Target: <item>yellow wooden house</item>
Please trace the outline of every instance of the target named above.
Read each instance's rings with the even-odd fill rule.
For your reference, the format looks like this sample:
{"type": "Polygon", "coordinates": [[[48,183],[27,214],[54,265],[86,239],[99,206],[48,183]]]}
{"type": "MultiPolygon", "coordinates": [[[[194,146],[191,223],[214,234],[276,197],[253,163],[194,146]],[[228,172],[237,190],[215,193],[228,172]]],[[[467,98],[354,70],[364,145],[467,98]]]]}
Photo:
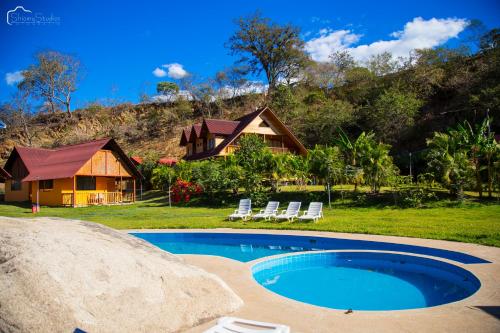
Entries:
{"type": "Polygon", "coordinates": [[[307,150],[286,125],[282,123],[279,119],[268,107],[264,107],[257,110],[235,120],[208,119],[204,119],[202,123],[193,125],[184,129],[181,135],[180,145],[185,147],[186,151],[184,159],[189,160],[197,160],[220,156],[225,156],[234,153],[239,147],[239,140],[243,135],[252,134],[260,136],[268,147],[273,153],[290,153],[303,155],[307,155],[307,150]]]}
{"type": "Polygon", "coordinates": [[[142,176],[134,164],[113,139],[102,139],[75,145],[64,146],[53,149],[15,147],[5,165],[4,170],[8,176],[5,179],[5,201],[9,202],[22,201],[29,201],[49,206],[80,206],[130,203],[136,200],[136,189],[138,181],[142,181],[142,176]]]}

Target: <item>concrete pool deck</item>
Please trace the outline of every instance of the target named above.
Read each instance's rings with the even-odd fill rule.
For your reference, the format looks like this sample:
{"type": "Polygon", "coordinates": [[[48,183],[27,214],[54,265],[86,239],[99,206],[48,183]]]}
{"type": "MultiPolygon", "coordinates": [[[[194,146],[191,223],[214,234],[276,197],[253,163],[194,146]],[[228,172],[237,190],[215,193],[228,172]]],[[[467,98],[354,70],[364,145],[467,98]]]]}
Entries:
{"type": "MultiPolygon", "coordinates": [[[[266,259],[259,259],[245,263],[226,258],[202,255],[180,255],[186,262],[204,269],[221,277],[245,302],[243,307],[230,315],[254,320],[280,323],[290,326],[292,332],[314,333],[339,332],[488,332],[500,332],[500,248],[490,247],[473,244],[403,237],[309,231],[237,229],[163,229],[159,230],[139,229],[126,232],[203,232],[271,234],[313,236],[387,242],[436,248],[466,253],[489,261],[492,263],[470,264],[463,264],[455,261],[415,254],[411,255],[433,258],[456,265],[472,272],[481,282],[481,288],[473,295],[461,301],[424,309],[388,311],[357,311],[347,314],[340,310],[335,310],[302,303],[273,293],[257,283],[252,277],[251,268],[255,263],[266,259]]],[[[216,319],[185,331],[190,333],[201,332],[215,324],[216,319]]]]}

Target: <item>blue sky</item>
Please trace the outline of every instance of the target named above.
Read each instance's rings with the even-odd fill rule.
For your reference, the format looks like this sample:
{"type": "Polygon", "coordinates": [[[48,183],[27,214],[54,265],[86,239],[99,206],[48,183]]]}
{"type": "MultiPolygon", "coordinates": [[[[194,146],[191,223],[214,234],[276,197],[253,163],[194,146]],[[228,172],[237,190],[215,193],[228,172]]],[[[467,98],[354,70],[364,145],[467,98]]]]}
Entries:
{"type": "Polygon", "coordinates": [[[51,49],[79,56],[85,68],[85,76],[74,96],[75,106],[82,106],[88,102],[110,98],[137,103],[141,91],[153,94],[157,82],[190,73],[202,78],[211,76],[217,71],[235,62],[224,45],[235,29],[234,19],[260,10],[262,14],[279,23],[291,22],[302,29],[303,38],[307,41],[307,49],[316,60],[325,60],[328,54],[335,49],[349,49],[360,61],[372,54],[387,50],[404,56],[412,47],[427,47],[459,42],[468,19],[479,19],[489,28],[500,26],[500,1],[471,1],[301,1],[198,1],[37,1],[3,0],[0,4],[1,17],[0,38],[3,46],[0,55],[0,101],[5,101],[15,90],[16,73],[31,64],[35,52],[51,49]],[[19,6],[45,17],[60,17],[60,24],[34,25],[7,25],[6,12],[19,6]]]}

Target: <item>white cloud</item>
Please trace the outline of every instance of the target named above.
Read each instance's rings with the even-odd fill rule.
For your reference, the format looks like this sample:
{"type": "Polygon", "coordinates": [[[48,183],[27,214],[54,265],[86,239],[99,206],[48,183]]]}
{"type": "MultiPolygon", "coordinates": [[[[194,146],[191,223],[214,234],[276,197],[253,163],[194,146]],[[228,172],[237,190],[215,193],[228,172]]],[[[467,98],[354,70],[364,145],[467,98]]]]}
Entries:
{"type": "Polygon", "coordinates": [[[169,64],[165,64],[160,67],[158,67],[153,71],[153,75],[157,77],[163,77],[167,76],[174,79],[180,79],[185,77],[189,75],[189,73],[185,70],[181,64],[177,63],[171,63],[169,64]]]}
{"type": "Polygon", "coordinates": [[[393,32],[389,35],[395,39],[377,41],[370,44],[359,45],[355,46],[361,36],[350,30],[335,30],[321,29],[319,37],[312,39],[306,43],[306,50],[310,53],[312,58],[317,61],[328,61],[328,57],[336,51],[343,50],[348,50],[355,59],[362,62],[371,56],[386,52],[390,52],[396,57],[407,57],[411,50],[426,48],[432,48],[443,44],[452,38],[456,38],[467,26],[469,22],[464,19],[453,18],[441,19],[433,18],[429,20],[425,20],[420,17],[416,17],[411,22],[407,22],[402,31],[393,32]]]}
{"type": "Polygon", "coordinates": [[[7,84],[9,85],[13,85],[18,83],[22,81],[24,78],[22,74],[22,71],[14,71],[16,72],[12,72],[6,73],[5,78],[7,84]]]}
{"type": "Polygon", "coordinates": [[[167,75],[166,71],[162,69],[157,67],[157,68],[152,72],[154,76],[159,77],[165,77],[167,75]]]}
{"type": "Polygon", "coordinates": [[[170,63],[172,64],[167,64],[162,66],[163,68],[167,68],[168,69],[168,73],[167,75],[171,78],[176,79],[180,79],[185,77],[189,74],[188,73],[183,67],[183,65],[176,63],[170,63]]]}

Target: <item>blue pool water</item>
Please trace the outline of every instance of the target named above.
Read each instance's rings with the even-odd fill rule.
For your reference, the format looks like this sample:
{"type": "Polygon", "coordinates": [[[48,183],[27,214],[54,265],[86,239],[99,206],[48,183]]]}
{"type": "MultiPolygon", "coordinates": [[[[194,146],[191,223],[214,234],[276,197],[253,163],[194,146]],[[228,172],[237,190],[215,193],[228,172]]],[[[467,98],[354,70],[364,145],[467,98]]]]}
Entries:
{"type": "Polygon", "coordinates": [[[281,235],[257,234],[209,233],[183,232],[179,233],[131,233],[137,237],[141,238],[166,251],[177,254],[199,254],[221,256],[244,262],[250,261],[267,256],[300,251],[335,250],[369,250],[403,252],[426,255],[443,258],[466,264],[488,263],[488,261],[464,253],[433,248],[393,243],[320,237],[281,235]]]}
{"type": "Polygon", "coordinates": [[[396,310],[422,308],[444,304],[460,300],[470,296],[480,288],[480,282],[473,274],[457,266],[431,259],[406,255],[375,252],[326,252],[320,253],[301,254],[272,259],[254,265],[252,269],[255,280],[266,288],[280,295],[310,304],[337,309],[368,310],[396,310]]]}

